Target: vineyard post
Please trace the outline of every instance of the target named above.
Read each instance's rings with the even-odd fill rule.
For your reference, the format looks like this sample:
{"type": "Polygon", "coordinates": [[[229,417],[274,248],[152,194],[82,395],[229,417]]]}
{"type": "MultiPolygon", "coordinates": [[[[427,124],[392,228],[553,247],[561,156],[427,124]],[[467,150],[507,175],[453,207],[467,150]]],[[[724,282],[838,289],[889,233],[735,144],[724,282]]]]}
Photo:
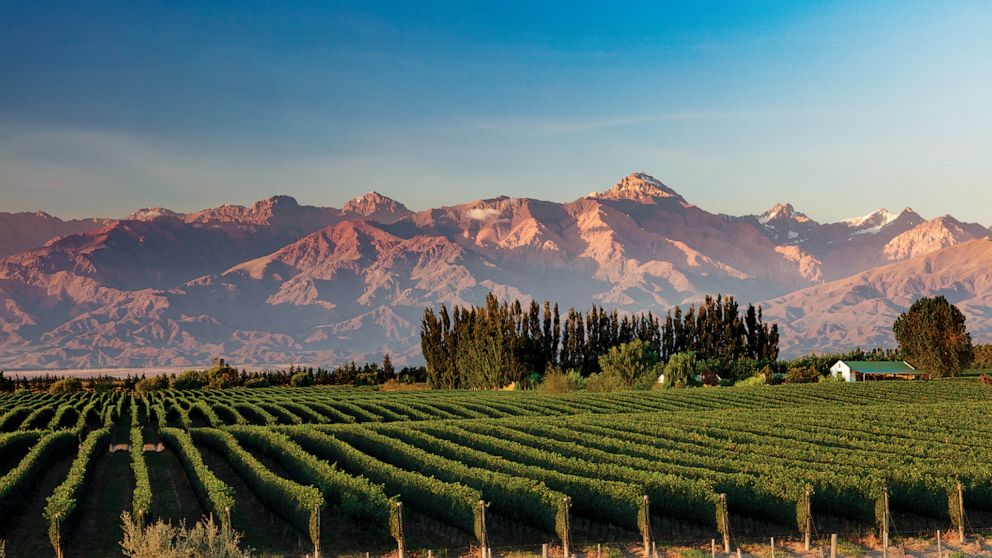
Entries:
{"type": "Polygon", "coordinates": [[[396,502],[397,514],[397,520],[399,527],[399,537],[397,537],[398,554],[398,558],[404,558],[405,546],[403,527],[402,502],[396,502]]]}
{"type": "Polygon", "coordinates": [[[651,546],[652,546],[652,550],[651,554],[652,558],[658,558],[658,554],[655,541],[652,541],[651,546]]]}
{"type": "Polygon", "coordinates": [[[937,542],[938,558],[942,558],[943,554],[942,555],[942,550],[941,531],[937,530],[936,534],[937,542]]]}
{"type": "Polygon", "coordinates": [[[809,551],[811,546],[812,517],[811,502],[811,487],[807,486],[805,492],[805,506],[806,512],[804,546],[804,551],[809,551]]]}
{"type": "Polygon", "coordinates": [[[597,558],[602,558],[602,551],[601,544],[599,543],[597,543],[597,558]]]}
{"type": "Polygon", "coordinates": [[[771,537],[770,540],[771,558],[775,558],[775,541],[774,537],[771,537]]]}
{"type": "Polygon", "coordinates": [[[837,534],[835,533],[831,535],[830,552],[830,558],[837,558],[837,534]]]}
{"type": "Polygon", "coordinates": [[[650,511],[649,509],[650,503],[648,495],[643,495],[643,509],[645,525],[644,531],[642,533],[642,537],[644,548],[645,556],[650,556],[651,531],[650,526],[650,511]]]}
{"type": "Polygon", "coordinates": [[[548,558],[548,544],[543,542],[542,547],[542,558],[548,558]]]}
{"type": "Polygon", "coordinates": [[[724,553],[729,554],[730,552],[730,542],[729,513],[727,505],[727,496],[724,492],[720,494],[721,507],[723,511],[722,516],[720,519],[721,522],[723,539],[724,553]]]}
{"type": "Polygon", "coordinates": [[[957,487],[959,514],[958,528],[959,532],[959,540],[962,545],[965,541],[964,528],[965,515],[964,517],[963,488],[962,484],[959,480],[957,483],[957,487]]]}
{"type": "Polygon", "coordinates": [[[716,558],[716,544],[715,539],[711,539],[711,556],[712,558],[716,558]]]}
{"type": "Polygon", "coordinates": [[[564,516],[565,522],[564,530],[562,539],[563,549],[563,554],[565,558],[570,558],[571,542],[571,532],[570,509],[570,502],[567,496],[564,499],[565,512],[564,516]]]}
{"type": "Polygon", "coordinates": [[[883,497],[884,509],[882,530],[883,528],[882,537],[882,552],[883,558],[887,558],[889,527],[889,496],[888,487],[886,486],[883,491],[883,497]]]}
{"type": "Polygon", "coordinates": [[[316,515],[317,530],[317,535],[314,542],[314,558],[320,558],[320,535],[321,531],[320,522],[320,510],[318,506],[315,506],[314,510],[314,514],[316,515]]]}
{"type": "Polygon", "coordinates": [[[481,545],[481,558],[488,558],[488,537],[486,521],[486,506],[484,501],[480,499],[478,503],[480,522],[480,533],[481,537],[479,541],[481,545]]]}
{"type": "Polygon", "coordinates": [[[61,513],[57,513],[55,517],[56,523],[56,546],[55,544],[56,552],[56,558],[63,558],[63,554],[61,546],[61,530],[60,521],[61,513]]]}

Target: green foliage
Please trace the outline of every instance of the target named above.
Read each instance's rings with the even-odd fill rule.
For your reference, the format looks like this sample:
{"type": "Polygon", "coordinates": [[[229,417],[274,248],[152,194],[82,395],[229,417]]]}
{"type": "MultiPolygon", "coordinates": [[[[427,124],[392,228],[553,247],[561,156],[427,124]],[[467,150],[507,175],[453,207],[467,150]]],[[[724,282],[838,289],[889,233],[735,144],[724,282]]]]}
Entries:
{"type": "Polygon", "coordinates": [[[202,370],[188,370],[169,378],[169,385],[171,389],[182,390],[198,389],[207,385],[210,380],[209,372],[202,370]]]}
{"type": "Polygon", "coordinates": [[[585,378],[583,378],[578,370],[571,369],[565,372],[556,367],[550,369],[545,375],[541,383],[538,388],[541,392],[548,393],[564,393],[583,389],[585,386],[585,378]]]}
{"type": "Polygon", "coordinates": [[[611,348],[605,355],[598,357],[602,375],[612,378],[610,383],[616,383],[623,389],[648,389],[657,382],[661,369],[660,357],[650,344],[639,339],[630,342],[621,344],[611,348]]]}
{"type": "Polygon", "coordinates": [[[757,374],[755,375],[738,381],[733,385],[736,387],[741,387],[760,386],[767,385],[767,382],[765,376],[761,374],[757,374]]]}
{"type": "Polygon", "coordinates": [[[151,509],[152,493],[147,466],[144,455],[142,432],[140,428],[132,428],[130,432],[130,453],[132,469],[135,479],[135,486],[132,498],[132,512],[139,523],[151,509]]]}
{"type": "Polygon", "coordinates": [[[230,531],[231,527],[228,523],[228,512],[234,505],[233,490],[210,471],[202,461],[202,457],[196,448],[189,433],[173,428],[160,428],[160,436],[162,440],[176,455],[184,466],[191,483],[204,510],[208,513],[218,518],[225,531],[230,531]]]}
{"type": "Polygon", "coordinates": [[[215,429],[194,429],[190,432],[194,439],[209,446],[222,455],[231,466],[259,498],[271,509],[286,519],[302,534],[309,536],[311,543],[319,542],[319,520],[320,512],[324,507],[324,500],[320,491],[312,486],[305,486],[276,475],[238,444],[236,439],[228,432],[215,429]]]}
{"type": "Polygon", "coordinates": [[[972,365],[976,368],[987,370],[992,369],[992,344],[977,344],[973,346],[973,360],[972,365]]]}
{"type": "Polygon", "coordinates": [[[146,526],[125,512],[121,517],[123,536],[121,546],[122,554],[128,558],[252,558],[256,555],[250,550],[240,549],[241,535],[235,531],[228,533],[210,517],[198,522],[188,530],[183,523],[177,527],[161,520],[146,526]]]}
{"type": "Polygon", "coordinates": [[[145,378],[137,382],[134,389],[139,393],[144,393],[166,389],[169,387],[169,379],[165,376],[158,375],[145,378]]]}
{"type": "Polygon", "coordinates": [[[696,372],[696,354],[691,352],[673,354],[663,368],[663,378],[662,385],[666,388],[680,388],[687,387],[692,381],[693,376],[696,372]]]}
{"type": "MultiPolygon", "coordinates": [[[[18,464],[0,479],[0,517],[10,517],[22,504],[24,499],[40,477],[48,468],[54,460],[70,454],[75,447],[75,437],[72,433],[63,430],[44,435],[38,441],[18,464]]],[[[13,439],[9,439],[8,443],[13,444],[18,443],[13,439]]]]}
{"type": "Polygon", "coordinates": [[[815,367],[811,366],[801,367],[789,368],[784,380],[784,383],[792,384],[801,383],[814,383],[820,381],[823,376],[820,373],[815,367]]]}
{"type": "Polygon", "coordinates": [[[973,351],[971,338],[966,329],[965,318],[958,308],[951,304],[942,296],[930,298],[920,298],[904,313],[897,318],[893,327],[896,339],[907,361],[916,368],[924,371],[937,378],[955,376],[970,365],[973,357],[973,351]]]}
{"type": "Polygon", "coordinates": [[[101,452],[106,450],[106,446],[110,438],[110,431],[106,429],[92,431],[83,442],[65,480],[56,487],[52,495],[47,498],[47,502],[43,515],[49,523],[49,538],[55,550],[61,548],[62,542],[74,523],[78,500],[82,495],[86,487],[85,481],[101,452]]]}
{"type": "Polygon", "coordinates": [[[294,387],[303,387],[310,386],[314,384],[313,377],[305,372],[297,372],[291,376],[290,385],[294,387]]]}
{"type": "Polygon", "coordinates": [[[55,381],[49,388],[49,394],[59,394],[72,393],[80,391],[83,389],[83,383],[79,378],[69,377],[55,381]]]}
{"type": "Polygon", "coordinates": [[[363,477],[349,475],[335,466],[308,453],[285,434],[268,429],[253,427],[228,427],[228,431],[242,444],[260,451],[277,462],[294,477],[316,486],[330,503],[340,508],[344,514],[358,522],[365,522],[387,528],[391,510],[391,502],[380,486],[373,484],[363,477]]]}

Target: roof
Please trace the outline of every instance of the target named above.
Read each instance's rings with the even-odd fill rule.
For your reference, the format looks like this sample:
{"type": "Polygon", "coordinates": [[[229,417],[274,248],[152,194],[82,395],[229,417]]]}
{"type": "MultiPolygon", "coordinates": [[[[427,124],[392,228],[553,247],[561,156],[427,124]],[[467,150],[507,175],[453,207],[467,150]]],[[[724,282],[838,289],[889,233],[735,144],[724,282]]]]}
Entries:
{"type": "Polygon", "coordinates": [[[852,361],[842,360],[852,371],[864,374],[913,374],[920,375],[924,373],[917,370],[905,362],[897,361],[852,361]]]}

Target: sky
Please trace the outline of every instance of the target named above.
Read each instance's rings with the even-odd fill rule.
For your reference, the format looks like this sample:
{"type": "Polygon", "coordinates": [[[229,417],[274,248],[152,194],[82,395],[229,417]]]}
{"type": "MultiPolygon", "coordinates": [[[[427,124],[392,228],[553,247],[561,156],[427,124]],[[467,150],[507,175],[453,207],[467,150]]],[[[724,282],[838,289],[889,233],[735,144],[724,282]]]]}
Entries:
{"type": "Polygon", "coordinates": [[[823,222],[908,205],[927,217],[947,214],[992,226],[992,1],[722,2],[349,2],[21,1],[0,0],[0,211],[43,210],[62,217],[122,216],[139,207],[165,206],[182,212],[287,193],[308,204],[333,206],[373,189],[419,209],[503,195],[568,201],[609,186],[634,170],[651,174],[706,210],[735,214],[757,213],[783,201],[823,222]]]}

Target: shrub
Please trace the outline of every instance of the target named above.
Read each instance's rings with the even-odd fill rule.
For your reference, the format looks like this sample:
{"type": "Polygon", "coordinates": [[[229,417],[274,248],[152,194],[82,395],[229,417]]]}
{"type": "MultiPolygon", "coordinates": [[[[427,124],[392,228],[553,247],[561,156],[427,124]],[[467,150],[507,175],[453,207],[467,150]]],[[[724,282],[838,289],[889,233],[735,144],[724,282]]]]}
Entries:
{"type": "Polygon", "coordinates": [[[250,378],[245,382],[244,386],[250,388],[257,388],[270,387],[271,384],[267,378],[263,376],[256,376],[250,378]]]}
{"type": "Polygon", "coordinates": [[[602,371],[601,378],[598,383],[604,386],[618,386],[618,389],[649,389],[657,380],[660,370],[660,357],[650,344],[640,339],[613,347],[605,354],[599,357],[599,364],[602,371]]]}
{"type": "Polygon", "coordinates": [[[304,387],[313,385],[314,381],[312,375],[305,372],[296,372],[290,379],[290,385],[294,387],[304,387]]]}
{"type": "Polygon", "coordinates": [[[819,381],[822,376],[816,368],[812,366],[790,368],[785,376],[784,383],[792,384],[797,383],[814,383],[819,381]]]}
{"type": "Polygon", "coordinates": [[[170,387],[177,390],[198,389],[203,387],[208,383],[209,379],[208,375],[205,371],[192,370],[188,370],[176,376],[171,377],[169,381],[170,387]]]}
{"type": "Polygon", "coordinates": [[[151,558],[174,557],[205,558],[250,558],[254,556],[251,550],[239,549],[241,535],[232,529],[229,536],[225,536],[224,530],[209,517],[197,523],[189,530],[185,529],[185,524],[175,527],[161,520],[144,527],[125,512],[121,517],[122,523],[123,539],[120,543],[123,555],[129,558],[151,558]]]}
{"type": "Polygon", "coordinates": [[[82,390],[83,384],[81,380],[73,377],[59,379],[49,387],[49,394],[55,394],[74,393],[82,390]]]}
{"type": "Polygon", "coordinates": [[[665,365],[663,371],[663,386],[667,388],[670,387],[679,388],[688,386],[692,381],[696,368],[696,363],[695,352],[677,353],[671,356],[665,365]]]}
{"type": "Polygon", "coordinates": [[[135,391],[142,393],[146,393],[159,390],[166,389],[169,387],[169,380],[164,376],[154,376],[140,380],[136,385],[135,383],[135,391]]]}
{"type": "Polygon", "coordinates": [[[760,374],[758,374],[742,380],[737,381],[734,385],[736,387],[745,387],[754,386],[767,385],[767,382],[765,376],[760,374]]]}
{"type": "Polygon", "coordinates": [[[538,386],[539,390],[546,393],[563,393],[571,391],[572,387],[567,376],[559,369],[555,368],[548,371],[545,375],[542,382],[538,386]]]}

